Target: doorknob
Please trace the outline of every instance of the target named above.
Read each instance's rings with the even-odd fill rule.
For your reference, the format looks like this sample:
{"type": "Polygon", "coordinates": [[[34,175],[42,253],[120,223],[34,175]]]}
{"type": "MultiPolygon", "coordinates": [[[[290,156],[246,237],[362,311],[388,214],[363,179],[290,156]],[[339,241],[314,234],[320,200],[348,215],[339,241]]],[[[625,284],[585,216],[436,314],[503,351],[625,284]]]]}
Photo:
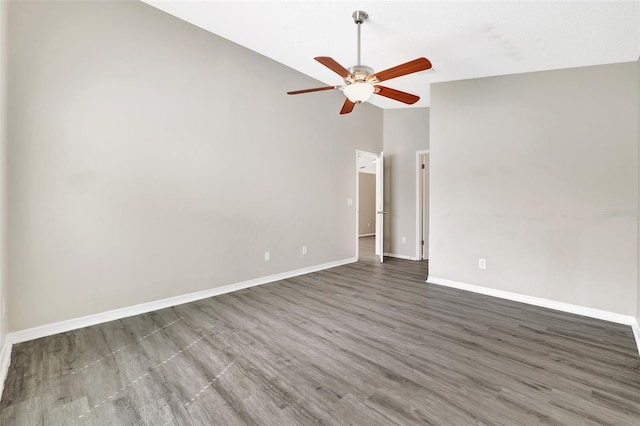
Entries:
{"type": "Polygon", "coordinates": [[[385,211],[377,211],[377,214],[387,214],[387,212],[385,211]]]}

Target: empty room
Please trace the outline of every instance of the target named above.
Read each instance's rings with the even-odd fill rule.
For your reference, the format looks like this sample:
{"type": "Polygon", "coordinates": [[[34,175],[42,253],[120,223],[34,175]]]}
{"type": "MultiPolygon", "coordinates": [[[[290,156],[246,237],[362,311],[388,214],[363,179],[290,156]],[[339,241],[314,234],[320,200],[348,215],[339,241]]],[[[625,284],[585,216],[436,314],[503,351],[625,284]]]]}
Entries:
{"type": "Polygon", "coordinates": [[[374,1],[0,0],[0,425],[640,425],[640,1],[374,1]]]}

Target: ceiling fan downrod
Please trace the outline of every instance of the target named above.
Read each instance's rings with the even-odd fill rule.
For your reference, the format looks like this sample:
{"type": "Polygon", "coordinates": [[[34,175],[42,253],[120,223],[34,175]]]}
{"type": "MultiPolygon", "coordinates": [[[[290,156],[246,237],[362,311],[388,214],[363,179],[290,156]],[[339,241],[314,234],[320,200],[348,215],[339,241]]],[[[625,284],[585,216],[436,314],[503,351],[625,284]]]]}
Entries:
{"type": "Polygon", "coordinates": [[[344,78],[345,83],[348,85],[355,83],[366,83],[368,77],[373,74],[374,70],[372,68],[361,63],[361,25],[367,20],[369,15],[365,12],[361,10],[355,10],[352,15],[354,22],[357,26],[357,64],[348,68],[349,75],[344,78]]]}
{"type": "Polygon", "coordinates": [[[357,25],[357,66],[361,66],[361,24],[368,18],[368,14],[363,11],[359,10],[353,12],[352,16],[354,21],[357,25]]]}

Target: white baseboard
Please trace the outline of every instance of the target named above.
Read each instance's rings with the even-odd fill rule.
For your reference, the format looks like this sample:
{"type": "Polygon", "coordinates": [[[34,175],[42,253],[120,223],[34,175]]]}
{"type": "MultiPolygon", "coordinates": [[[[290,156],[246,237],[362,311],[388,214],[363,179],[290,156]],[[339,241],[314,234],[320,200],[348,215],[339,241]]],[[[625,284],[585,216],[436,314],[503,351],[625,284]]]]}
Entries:
{"type": "Polygon", "coordinates": [[[557,301],[494,289],[486,287],[454,281],[442,278],[429,276],[426,282],[432,284],[440,285],[495,297],[542,307],[560,311],[584,316],[612,322],[631,326],[633,331],[636,344],[640,356],[640,326],[637,320],[634,316],[626,315],[557,301]]]}
{"type": "Polygon", "coordinates": [[[375,233],[370,233],[366,234],[361,234],[359,235],[360,239],[362,237],[366,237],[375,236],[375,233]]]}
{"type": "Polygon", "coordinates": [[[23,342],[60,333],[145,313],[215,296],[251,287],[269,283],[293,277],[356,262],[358,258],[354,257],[277,274],[272,275],[232,284],[150,302],[140,304],[82,317],[17,331],[9,334],[6,339],[12,344],[23,342]]]}
{"type": "Polygon", "coordinates": [[[4,388],[5,381],[9,370],[11,354],[12,344],[6,336],[0,349],[0,397],[1,399],[4,388]]]}
{"type": "Polygon", "coordinates": [[[418,260],[416,257],[392,253],[384,253],[384,256],[402,259],[407,260],[418,260]]]}
{"type": "Polygon", "coordinates": [[[631,325],[633,332],[638,351],[639,355],[640,353],[640,323],[639,323],[637,318],[634,318],[634,320],[631,325]]]}

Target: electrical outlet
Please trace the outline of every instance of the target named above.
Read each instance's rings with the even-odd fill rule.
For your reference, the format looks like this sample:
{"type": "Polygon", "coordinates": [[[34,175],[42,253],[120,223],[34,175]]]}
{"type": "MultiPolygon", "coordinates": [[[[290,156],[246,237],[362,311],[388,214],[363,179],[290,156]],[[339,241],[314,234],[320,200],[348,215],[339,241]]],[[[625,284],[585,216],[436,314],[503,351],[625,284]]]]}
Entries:
{"type": "Polygon", "coordinates": [[[483,270],[487,269],[487,264],[486,259],[482,258],[479,258],[478,263],[478,267],[483,270]]]}
{"type": "Polygon", "coordinates": [[[401,238],[401,242],[402,244],[406,244],[406,236],[402,236],[401,238]]]}
{"type": "Polygon", "coordinates": [[[266,261],[270,261],[270,252],[268,251],[266,251],[264,255],[265,262],[266,261]]]}
{"type": "Polygon", "coordinates": [[[353,206],[353,199],[349,198],[348,197],[347,204],[349,206],[353,206]]]}
{"type": "Polygon", "coordinates": [[[303,246],[302,247],[302,253],[303,255],[307,255],[308,251],[308,247],[305,245],[303,246]]]}

